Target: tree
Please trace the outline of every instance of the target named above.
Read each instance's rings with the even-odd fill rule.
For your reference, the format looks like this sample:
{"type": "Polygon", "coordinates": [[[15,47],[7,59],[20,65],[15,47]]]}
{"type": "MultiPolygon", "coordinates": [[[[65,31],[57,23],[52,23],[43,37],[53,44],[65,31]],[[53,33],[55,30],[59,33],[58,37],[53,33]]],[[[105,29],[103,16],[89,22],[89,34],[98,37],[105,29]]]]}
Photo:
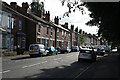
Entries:
{"type": "Polygon", "coordinates": [[[80,46],[81,44],[82,46],[85,42],[85,35],[84,34],[80,34],[79,39],[80,46]]]}
{"type": "Polygon", "coordinates": [[[61,0],[63,6],[65,2],[66,1],[67,3],[67,7],[69,8],[68,12],[63,15],[69,15],[69,12],[70,14],[73,9],[73,13],[76,9],[76,8],[80,10],[82,13],[83,15],[84,13],[84,8],[81,7],[84,6],[88,8],[88,10],[92,13],[90,14],[89,14],[92,19],[91,21],[90,19],[90,21],[86,23],[86,25],[93,26],[98,26],[99,29],[98,34],[98,35],[107,40],[109,41],[107,42],[111,42],[111,41],[115,44],[120,44],[120,39],[119,34],[120,36],[119,25],[119,13],[120,15],[119,10],[119,2],[111,2],[113,3],[107,2],[81,2],[81,0],[65,0],[61,0]]]}
{"type": "Polygon", "coordinates": [[[32,2],[31,5],[31,12],[35,14],[36,15],[39,9],[40,10],[43,12],[43,16],[45,13],[44,2],[32,2]]]}
{"type": "Polygon", "coordinates": [[[120,44],[120,39],[119,34],[120,36],[120,31],[118,30],[119,26],[119,21],[118,23],[119,19],[119,4],[118,2],[110,3],[107,2],[105,3],[106,2],[102,3],[95,2],[97,3],[89,3],[91,2],[85,4],[87,5],[85,5],[88,9],[88,10],[92,12],[90,15],[91,19],[92,17],[93,19],[85,24],[92,26],[97,25],[99,28],[98,35],[103,37],[104,38],[108,40],[108,42],[112,42],[111,41],[115,44],[120,44]]]}

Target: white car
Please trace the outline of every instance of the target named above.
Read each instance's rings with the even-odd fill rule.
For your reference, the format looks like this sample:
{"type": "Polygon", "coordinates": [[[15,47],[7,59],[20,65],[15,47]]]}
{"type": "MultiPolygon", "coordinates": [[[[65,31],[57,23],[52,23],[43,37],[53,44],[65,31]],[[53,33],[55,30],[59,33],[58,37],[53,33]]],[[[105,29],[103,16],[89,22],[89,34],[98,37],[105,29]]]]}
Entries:
{"type": "Polygon", "coordinates": [[[43,56],[41,55],[47,55],[47,50],[46,52],[45,48],[43,44],[30,44],[29,49],[29,53],[30,57],[34,57],[32,56],[37,55],[43,56]]]}
{"type": "Polygon", "coordinates": [[[78,62],[82,59],[86,59],[94,61],[96,61],[96,52],[95,54],[94,50],[90,49],[84,49],[80,50],[78,57],[78,62]]]}

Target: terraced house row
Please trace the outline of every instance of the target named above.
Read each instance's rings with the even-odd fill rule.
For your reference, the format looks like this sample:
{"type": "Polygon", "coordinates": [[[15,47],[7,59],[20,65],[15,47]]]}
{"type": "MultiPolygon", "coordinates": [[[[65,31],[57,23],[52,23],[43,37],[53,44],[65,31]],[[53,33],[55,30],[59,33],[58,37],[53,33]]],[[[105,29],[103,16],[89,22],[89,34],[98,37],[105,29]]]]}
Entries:
{"type": "Polygon", "coordinates": [[[29,9],[29,7],[28,3],[22,3],[22,7],[18,6],[16,2],[11,2],[10,5],[5,2],[2,2],[2,10],[0,10],[0,40],[1,42],[0,49],[7,50],[16,50],[18,47],[28,51],[30,43],[31,44],[36,44],[36,43],[40,44],[44,44],[46,48],[47,47],[52,46],[56,48],[67,47],[71,48],[73,46],[80,46],[79,41],[79,35],[84,34],[85,34],[86,38],[86,42],[85,45],[95,45],[100,44],[100,42],[95,35],[88,34],[81,30],[78,30],[78,28],[74,29],[74,25],[71,25],[71,29],[68,28],[68,24],[66,21],[65,24],[60,24],[59,21],[59,17],[57,16],[55,16],[54,21],[51,21],[50,18],[50,12],[48,11],[46,11],[44,15],[42,10],[39,10],[37,14],[38,15],[34,15],[29,9]]]}

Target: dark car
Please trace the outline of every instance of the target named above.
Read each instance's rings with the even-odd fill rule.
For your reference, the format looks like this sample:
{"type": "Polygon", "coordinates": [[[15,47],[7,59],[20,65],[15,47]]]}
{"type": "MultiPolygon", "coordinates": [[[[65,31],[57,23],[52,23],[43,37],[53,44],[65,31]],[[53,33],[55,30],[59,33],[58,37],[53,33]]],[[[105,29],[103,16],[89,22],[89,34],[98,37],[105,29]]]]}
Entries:
{"type": "Polygon", "coordinates": [[[57,55],[58,54],[58,50],[57,50],[53,47],[47,47],[46,50],[47,54],[50,55],[56,54],[57,55]]]}
{"type": "Polygon", "coordinates": [[[104,49],[100,49],[98,48],[96,52],[97,55],[104,55],[105,54],[105,50],[104,49]]]}
{"type": "Polygon", "coordinates": [[[60,49],[60,53],[66,53],[64,52],[70,53],[71,51],[71,49],[67,47],[68,48],[62,48],[60,49]]]}
{"type": "Polygon", "coordinates": [[[79,47],[77,46],[73,46],[71,50],[71,52],[78,52],[79,51],[79,47]]]}

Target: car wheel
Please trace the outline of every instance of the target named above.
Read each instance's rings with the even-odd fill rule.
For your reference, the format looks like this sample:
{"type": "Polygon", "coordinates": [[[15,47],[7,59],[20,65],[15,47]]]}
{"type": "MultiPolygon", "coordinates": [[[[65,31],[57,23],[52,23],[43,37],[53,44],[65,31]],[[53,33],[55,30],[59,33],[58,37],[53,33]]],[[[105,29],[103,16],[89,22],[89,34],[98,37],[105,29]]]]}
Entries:
{"type": "Polygon", "coordinates": [[[34,55],[30,55],[31,58],[35,56],[34,55]]]}
{"type": "Polygon", "coordinates": [[[80,62],[80,60],[82,59],[78,58],[78,62],[80,62]]]}
{"type": "Polygon", "coordinates": [[[56,52],[56,56],[58,53],[59,52],[56,52]]]}
{"type": "Polygon", "coordinates": [[[41,58],[43,55],[43,53],[41,53],[40,56],[41,58]]]}
{"type": "Polygon", "coordinates": [[[92,61],[95,62],[96,60],[96,58],[93,58],[92,61]]]}

